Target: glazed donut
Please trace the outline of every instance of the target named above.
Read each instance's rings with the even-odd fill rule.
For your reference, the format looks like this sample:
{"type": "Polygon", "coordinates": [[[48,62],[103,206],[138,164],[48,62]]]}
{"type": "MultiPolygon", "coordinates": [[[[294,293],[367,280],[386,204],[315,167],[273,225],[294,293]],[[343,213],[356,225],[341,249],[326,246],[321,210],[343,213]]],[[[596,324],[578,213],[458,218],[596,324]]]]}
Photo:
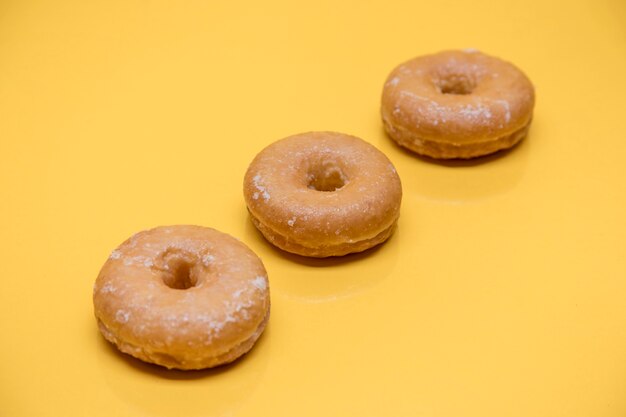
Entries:
{"type": "Polygon", "coordinates": [[[267,274],[260,259],[241,242],[230,236],[210,228],[195,226],[172,226],[156,228],[136,234],[114,250],[102,268],[95,282],[93,296],[95,314],[100,331],[104,337],[122,351],[144,361],[170,368],[186,370],[208,368],[231,362],[250,350],[263,331],[269,318],[270,301],[267,274]]]}
{"type": "Polygon", "coordinates": [[[287,137],[268,146],[255,157],[245,174],[244,185],[244,196],[252,221],[269,242],[286,251],[304,256],[317,257],[339,256],[368,249],[385,241],[392,233],[398,219],[402,193],[400,180],[392,163],[375,147],[356,137],[332,132],[310,132],[287,137]]]}
{"type": "Polygon", "coordinates": [[[458,158],[473,158],[512,147],[526,136],[531,122],[534,103],[534,87],[524,73],[512,64],[471,49],[460,51],[446,51],[413,59],[395,68],[388,77],[383,90],[381,112],[385,129],[389,136],[400,145],[419,154],[441,159],[458,158]]]}

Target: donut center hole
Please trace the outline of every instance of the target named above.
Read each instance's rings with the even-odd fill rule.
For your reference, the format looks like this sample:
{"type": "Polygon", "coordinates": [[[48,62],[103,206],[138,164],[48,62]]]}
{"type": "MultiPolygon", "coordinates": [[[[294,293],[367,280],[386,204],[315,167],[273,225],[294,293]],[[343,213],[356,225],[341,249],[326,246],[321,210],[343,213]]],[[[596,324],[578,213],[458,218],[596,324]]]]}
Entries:
{"type": "Polygon", "coordinates": [[[169,287],[173,289],[185,290],[196,286],[198,281],[191,261],[187,259],[179,257],[172,257],[166,262],[168,272],[163,277],[163,282],[169,287]]]}
{"type": "Polygon", "coordinates": [[[331,192],[336,191],[344,187],[348,182],[347,178],[339,166],[339,165],[334,162],[324,162],[313,166],[312,166],[308,173],[308,188],[311,189],[324,192],[331,192]]]}
{"type": "Polygon", "coordinates": [[[461,95],[466,95],[471,94],[476,87],[476,81],[471,77],[465,74],[447,74],[446,76],[442,77],[436,84],[439,90],[442,94],[461,95]]]}

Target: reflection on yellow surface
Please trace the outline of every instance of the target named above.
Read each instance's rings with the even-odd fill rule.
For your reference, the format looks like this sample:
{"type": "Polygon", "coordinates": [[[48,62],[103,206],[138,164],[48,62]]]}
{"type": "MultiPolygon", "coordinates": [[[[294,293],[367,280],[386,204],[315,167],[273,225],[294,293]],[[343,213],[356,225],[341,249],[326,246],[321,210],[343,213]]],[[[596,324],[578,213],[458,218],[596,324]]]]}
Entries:
{"type": "Polygon", "coordinates": [[[218,417],[234,415],[253,393],[260,380],[267,364],[267,355],[262,354],[267,348],[270,331],[268,327],[253,349],[238,360],[230,364],[207,370],[193,371],[168,370],[161,367],[143,362],[120,352],[111,344],[98,335],[100,342],[97,350],[103,379],[116,399],[126,404],[138,415],[144,415],[164,417],[187,416],[192,417],[209,415],[218,417]]]}
{"type": "MultiPolygon", "coordinates": [[[[414,190],[405,190],[423,199],[446,204],[459,204],[470,203],[490,198],[508,192],[513,189],[523,176],[529,153],[533,146],[533,128],[531,127],[529,136],[512,149],[495,153],[491,155],[466,161],[461,160],[438,161],[428,158],[420,157],[402,150],[406,157],[415,158],[415,170],[420,169],[419,177],[414,190]]],[[[410,171],[403,173],[410,175],[410,171]]]]}
{"type": "Polygon", "coordinates": [[[401,232],[397,227],[391,238],[383,244],[361,253],[353,254],[342,257],[318,258],[308,258],[286,252],[276,248],[266,241],[249,220],[246,225],[246,240],[254,240],[261,246],[266,257],[278,257],[281,261],[281,265],[285,268],[283,273],[270,275],[270,284],[273,292],[304,302],[311,303],[331,302],[344,297],[349,297],[369,289],[388,277],[393,271],[397,262],[398,236],[401,232]]]}

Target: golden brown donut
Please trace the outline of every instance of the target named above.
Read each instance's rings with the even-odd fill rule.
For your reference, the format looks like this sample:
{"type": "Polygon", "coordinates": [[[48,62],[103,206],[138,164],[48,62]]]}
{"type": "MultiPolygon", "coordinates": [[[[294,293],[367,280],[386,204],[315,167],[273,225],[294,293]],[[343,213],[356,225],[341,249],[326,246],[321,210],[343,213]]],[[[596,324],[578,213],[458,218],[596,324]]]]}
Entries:
{"type": "Polygon", "coordinates": [[[197,226],[160,227],[138,233],[120,245],[104,264],[94,285],[93,302],[99,328],[104,337],[124,352],[142,360],[169,368],[188,370],[208,368],[231,362],[250,350],[263,331],[269,318],[270,301],[267,274],[261,261],[253,252],[237,239],[213,229],[197,226]]]}
{"type": "Polygon", "coordinates": [[[524,73],[512,64],[471,49],[460,51],[446,51],[413,59],[395,68],[388,77],[383,90],[381,112],[385,129],[389,136],[400,145],[417,153],[434,158],[471,158],[485,155],[514,146],[526,136],[531,122],[534,103],[534,87],[524,73]]]}
{"type": "Polygon", "coordinates": [[[304,256],[317,257],[339,256],[368,249],[383,242],[391,235],[399,215],[402,193],[400,179],[394,167],[387,157],[373,146],[356,137],[334,132],[310,132],[287,137],[268,146],[255,157],[245,174],[244,185],[244,197],[253,222],[269,242],[286,251],[304,256]]]}

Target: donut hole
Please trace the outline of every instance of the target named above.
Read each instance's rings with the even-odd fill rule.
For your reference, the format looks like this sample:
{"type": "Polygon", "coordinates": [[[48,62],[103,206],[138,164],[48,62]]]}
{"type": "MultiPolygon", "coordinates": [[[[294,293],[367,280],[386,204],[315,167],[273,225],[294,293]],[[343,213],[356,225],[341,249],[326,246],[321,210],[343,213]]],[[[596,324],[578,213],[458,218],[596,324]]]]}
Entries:
{"type": "Polygon", "coordinates": [[[308,172],[308,181],[307,185],[309,189],[325,192],[331,192],[336,191],[344,187],[348,181],[339,164],[333,161],[325,161],[311,166],[308,172]]]}
{"type": "Polygon", "coordinates": [[[176,252],[168,254],[164,259],[165,273],[162,278],[165,285],[173,289],[184,290],[194,287],[198,284],[198,277],[194,267],[196,263],[191,255],[183,252],[176,252]]]}
{"type": "Polygon", "coordinates": [[[439,79],[436,83],[437,87],[441,94],[462,95],[466,95],[471,94],[476,87],[476,80],[468,74],[453,74],[446,74],[439,79]]]}

